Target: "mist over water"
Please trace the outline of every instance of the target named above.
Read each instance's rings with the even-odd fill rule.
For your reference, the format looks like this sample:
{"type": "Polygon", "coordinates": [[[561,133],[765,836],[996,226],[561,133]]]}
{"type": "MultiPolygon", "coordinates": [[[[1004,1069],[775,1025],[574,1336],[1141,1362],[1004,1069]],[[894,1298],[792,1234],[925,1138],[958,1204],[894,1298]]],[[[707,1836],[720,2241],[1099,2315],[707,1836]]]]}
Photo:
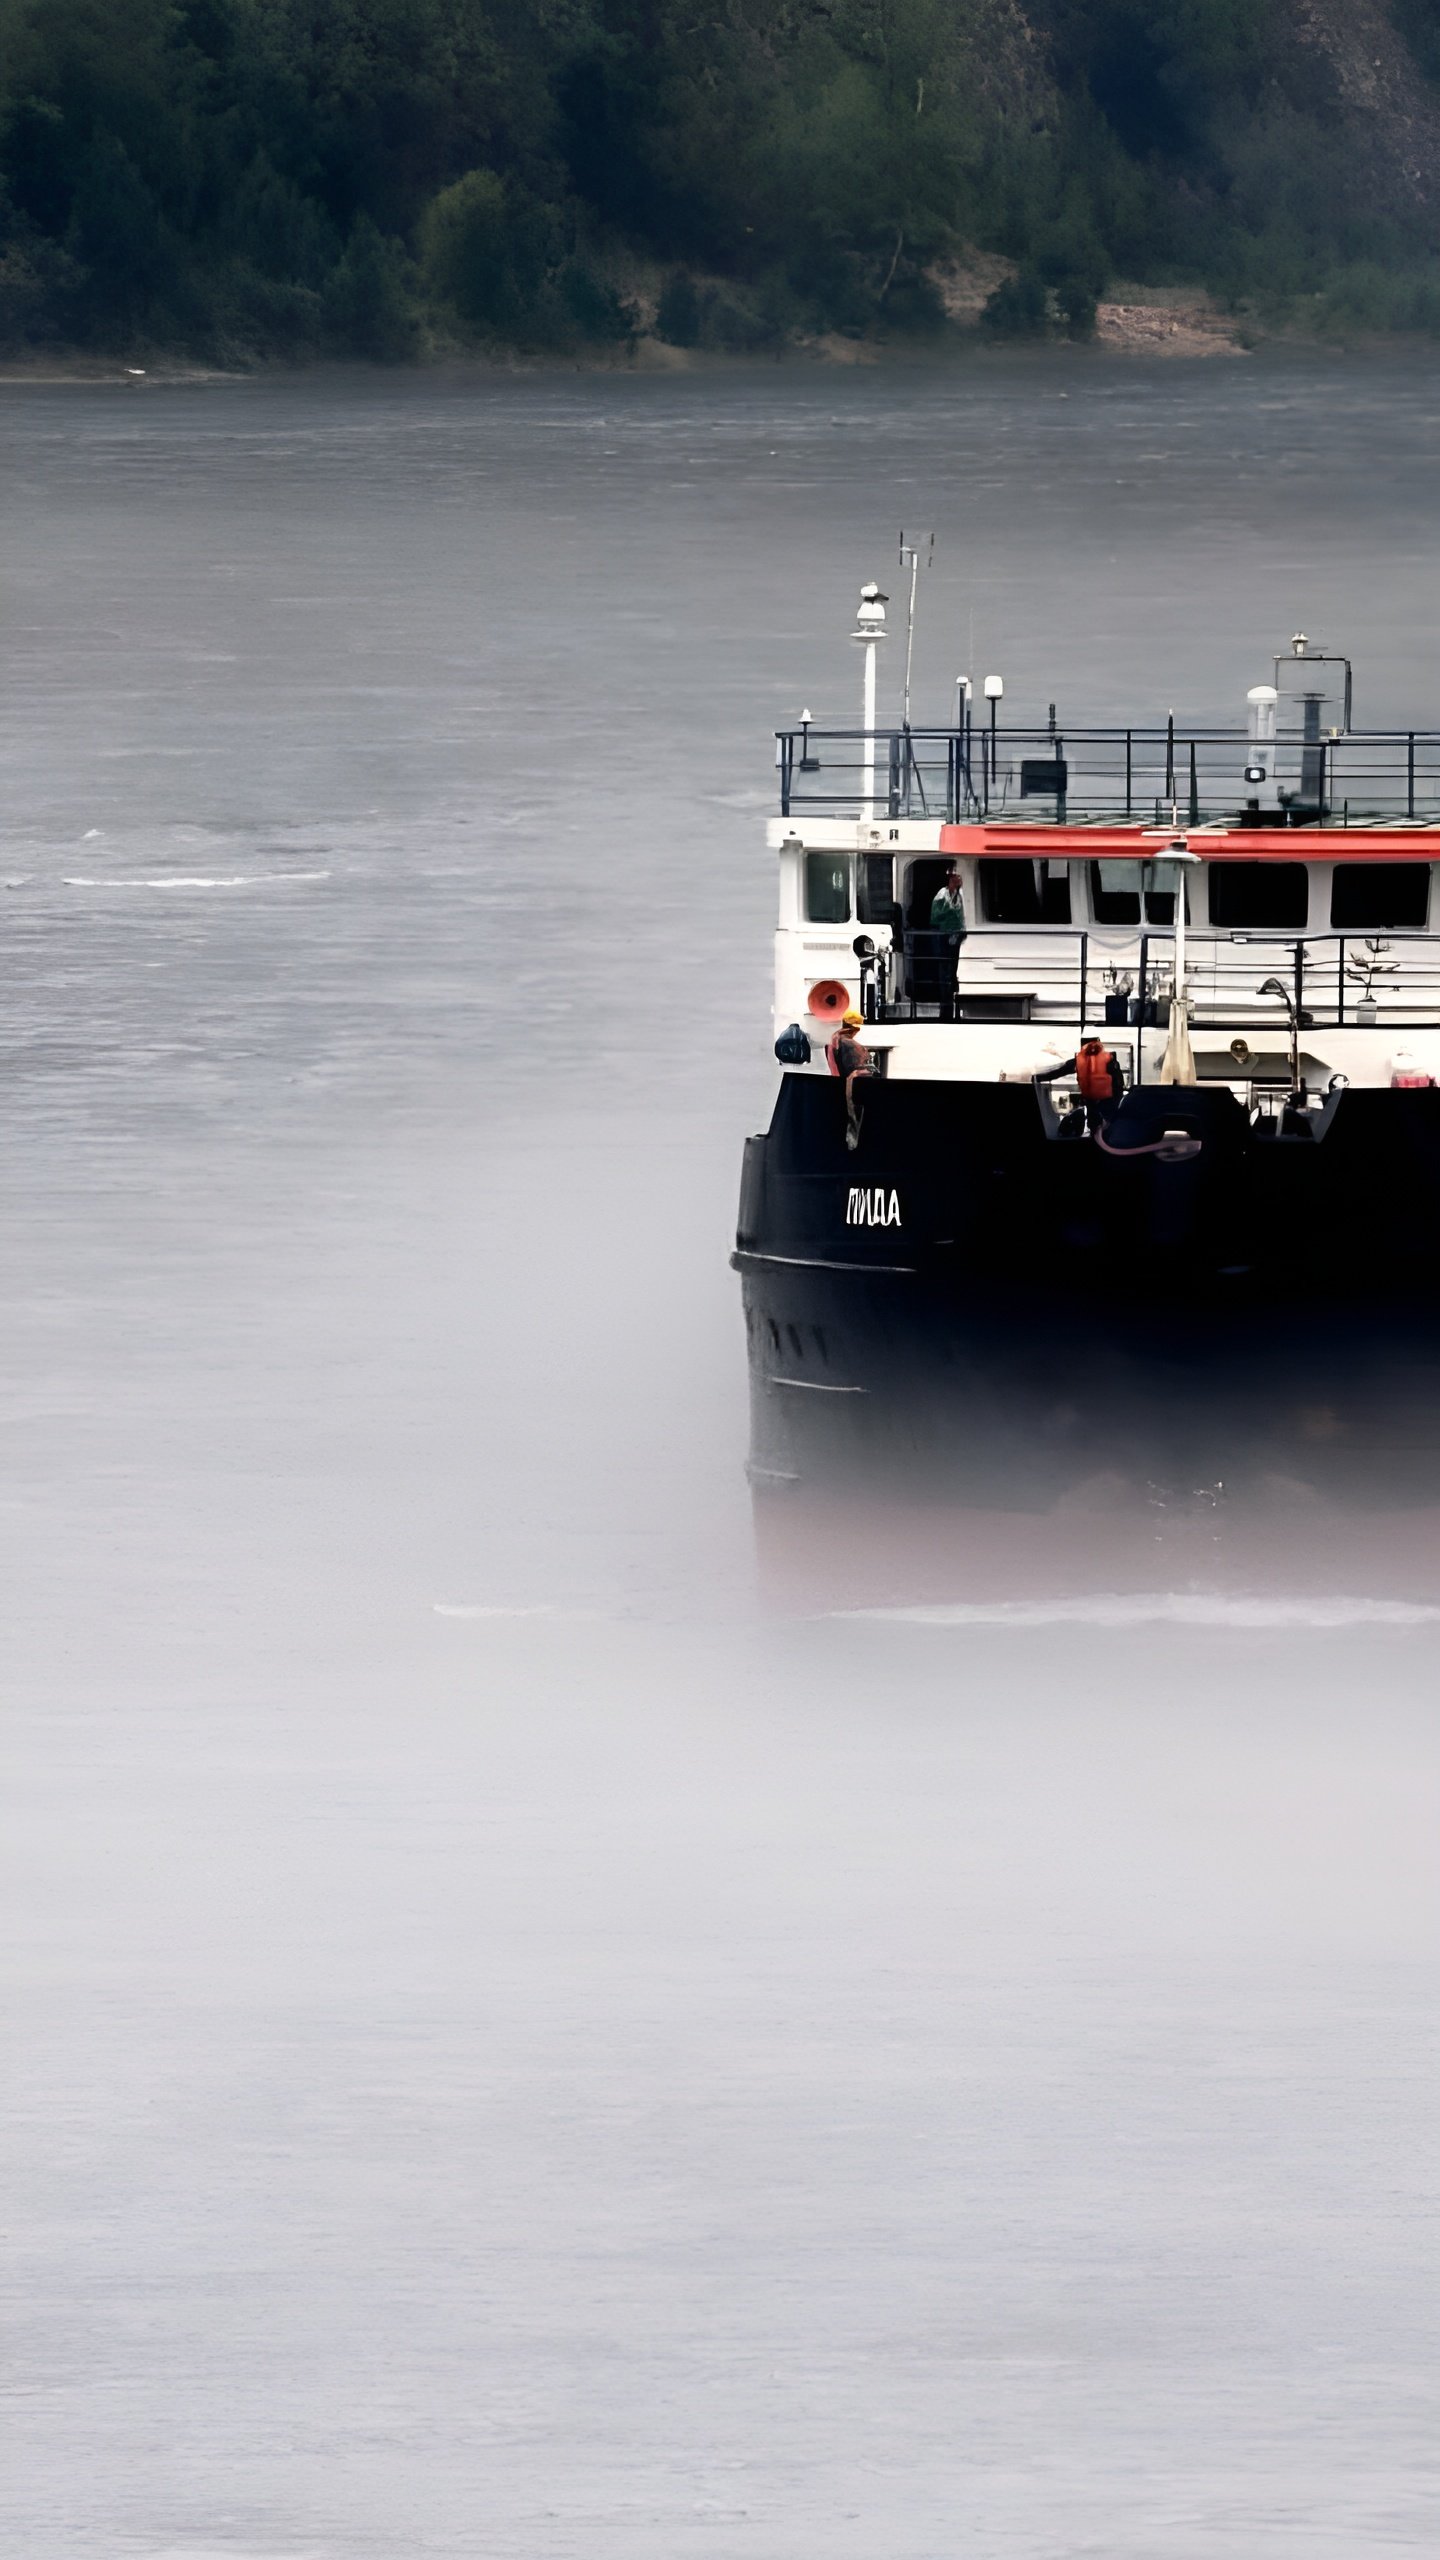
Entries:
{"type": "Polygon", "coordinates": [[[750,1493],[740,1285],[728,1267],[741,1141],[770,1111],[771,727],[853,712],[857,581],[890,577],[899,525],[938,534],[921,601],[916,717],[944,720],[956,671],[1000,667],[1017,714],[1228,720],[1295,628],[1354,655],[1359,723],[1433,724],[1440,376],[1431,360],[1136,366],[1078,358],[947,371],[296,381],[3,393],[3,1325],[10,2376],[8,2541],[31,2560],[390,2560],[394,2557],[1159,2560],[1429,2552],[1435,2539],[1436,1654],[1431,1372],[1411,1345],[1282,1400],[1182,1380],[1114,1419],[1070,1343],[1074,1414],[977,1386],[962,1484],[929,1501],[934,1436],[873,1483],[840,1443],[799,1506],[750,1493]]]}

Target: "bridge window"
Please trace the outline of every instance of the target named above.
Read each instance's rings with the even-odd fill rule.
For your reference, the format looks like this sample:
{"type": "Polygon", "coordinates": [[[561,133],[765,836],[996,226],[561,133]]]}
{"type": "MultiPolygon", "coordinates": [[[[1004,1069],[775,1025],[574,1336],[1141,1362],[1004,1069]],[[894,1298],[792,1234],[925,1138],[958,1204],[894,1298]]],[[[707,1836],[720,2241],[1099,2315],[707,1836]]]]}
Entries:
{"type": "Polygon", "coordinates": [[[986,922],[1015,925],[1070,924],[1071,900],[1068,863],[1049,860],[982,859],[978,866],[981,901],[986,922]]]}
{"type": "Polygon", "coordinates": [[[1428,920],[1430,865],[1424,862],[1388,863],[1337,863],[1333,874],[1331,926],[1342,930],[1401,929],[1424,930],[1428,920]]]}
{"type": "MultiPolygon", "coordinates": [[[[1162,858],[1142,865],[1142,876],[1145,916],[1148,926],[1166,929],[1173,928],[1175,917],[1175,882],[1178,865],[1162,858]]],[[[1192,909],[1187,878],[1185,890],[1185,916],[1187,924],[1192,920],[1192,909]]]]}
{"type": "Polygon", "coordinates": [[[1134,861],[1102,861],[1089,864],[1092,921],[1101,925],[1139,925],[1141,919],[1140,868],[1134,861]]]}
{"type": "MultiPolygon", "coordinates": [[[[1169,929],[1174,923],[1176,866],[1169,861],[1097,860],[1089,864],[1092,921],[1097,925],[1139,926],[1143,920],[1148,926],[1169,929]]],[[[1185,917],[1189,922],[1192,910],[1187,884],[1185,917]]]]}
{"type": "Polygon", "coordinates": [[[1305,929],[1308,922],[1309,881],[1307,867],[1302,863],[1223,860],[1206,864],[1209,884],[1209,914],[1212,925],[1230,929],[1269,930],[1305,929]]]}
{"type": "Polygon", "coordinates": [[[850,883],[848,858],[840,855],[812,851],[805,854],[805,909],[807,920],[818,923],[843,923],[850,919],[850,883]]]}
{"type": "Polygon", "coordinates": [[[858,912],[861,923],[890,925],[894,903],[894,865],[892,856],[865,855],[860,858],[858,866],[858,912]]]}

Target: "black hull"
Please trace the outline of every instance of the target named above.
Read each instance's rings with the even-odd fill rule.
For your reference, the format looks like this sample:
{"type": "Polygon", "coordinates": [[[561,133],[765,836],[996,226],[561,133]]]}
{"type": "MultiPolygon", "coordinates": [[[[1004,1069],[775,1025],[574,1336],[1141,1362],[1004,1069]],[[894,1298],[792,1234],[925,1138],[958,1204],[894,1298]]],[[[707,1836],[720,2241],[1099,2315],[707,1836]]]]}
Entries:
{"type": "Polygon", "coordinates": [[[1026,1085],[878,1081],[867,1087],[857,1147],[847,1151],[843,1094],[833,1081],[792,1075],[782,1080],[769,1132],[747,1143],[737,1242],[740,1261],[921,1278],[930,1297],[962,1307],[1012,1304],[1017,1290],[1038,1304],[1062,1296],[1213,1309],[1222,1300],[1285,1311],[1323,1297],[1424,1311],[1440,1300],[1440,1090],[1350,1091],[1338,1096],[1323,1136],[1259,1134],[1225,1088],[1147,1089],[1127,1094],[1103,1148],[1083,1136],[1051,1136],[1035,1089],[1026,1085]],[[1185,1131],[1196,1144],[1180,1161],[1161,1153],[1166,1129],[1185,1131]]]}
{"type": "Polygon", "coordinates": [[[751,1358],[751,1466],[766,1555],[791,1596],[898,1598],[970,1583],[986,1592],[1047,1590],[1070,1575],[1088,1588],[1180,1581],[1431,1590],[1440,1553],[1440,1309],[1433,1204],[1440,1195],[1440,1092],[1345,1095],[1324,1141],[1255,1142],[1228,1093],[1135,1098],[1130,1127],[1190,1124],[1202,1147],[1183,1162],[1111,1159],[1087,1140],[1048,1139],[1034,1093],[1023,1087],[883,1085],[868,1099],[859,1149],[846,1151],[842,1095],[815,1079],[784,1083],[770,1133],[748,1145],[738,1250],[751,1358]],[[890,1217],[889,1224],[856,1223],[854,1192],[890,1217]]]}

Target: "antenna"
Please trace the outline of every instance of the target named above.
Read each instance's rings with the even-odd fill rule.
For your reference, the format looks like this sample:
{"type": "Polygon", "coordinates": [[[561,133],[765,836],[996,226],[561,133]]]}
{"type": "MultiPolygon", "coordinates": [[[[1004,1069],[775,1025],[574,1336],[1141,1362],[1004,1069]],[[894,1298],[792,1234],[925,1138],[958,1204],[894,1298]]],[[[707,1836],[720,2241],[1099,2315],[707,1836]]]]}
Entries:
{"type": "Polygon", "coordinates": [[[927,568],[933,565],[935,534],[919,535],[914,543],[907,543],[902,527],[899,539],[899,566],[910,569],[910,587],[907,624],[907,638],[903,706],[903,725],[908,730],[910,723],[911,683],[917,583],[922,554],[927,568]]]}

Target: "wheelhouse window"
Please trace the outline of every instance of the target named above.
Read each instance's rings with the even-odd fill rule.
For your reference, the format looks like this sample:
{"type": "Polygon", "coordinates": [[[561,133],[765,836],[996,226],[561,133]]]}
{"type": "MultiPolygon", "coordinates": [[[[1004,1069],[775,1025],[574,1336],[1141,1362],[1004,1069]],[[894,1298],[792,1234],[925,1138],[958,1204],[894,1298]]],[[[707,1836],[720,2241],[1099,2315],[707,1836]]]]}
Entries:
{"type": "Polygon", "coordinates": [[[1094,923],[1102,925],[1139,925],[1141,920],[1140,869],[1136,862],[1097,860],[1089,864],[1091,913],[1094,923]]]}
{"type": "MultiPolygon", "coordinates": [[[[1142,892],[1146,922],[1149,926],[1165,929],[1173,928],[1175,915],[1176,874],[1180,867],[1175,862],[1161,859],[1142,865],[1142,892]]],[[[1192,911],[1187,878],[1185,888],[1185,920],[1191,922],[1192,911]]]]}
{"type": "MultiPolygon", "coordinates": [[[[1175,911],[1175,863],[1116,859],[1092,861],[1089,866],[1092,921],[1098,925],[1140,926],[1142,921],[1153,927],[1173,927],[1175,911]]],[[[1187,887],[1186,917],[1191,913],[1187,887]]]]}
{"type": "Polygon", "coordinates": [[[1431,866],[1419,861],[1411,863],[1336,863],[1333,878],[1330,921],[1333,928],[1366,932],[1373,929],[1425,930],[1428,920],[1431,866]]]}
{"type": "Polygon", "coordinates": [[[982,859],[978,864],[980,899],[986,922],[1011,925],[1070,924],[1071,898],[1068,863],[1050,860],[982,859]]]}
{"type": "Polygon", "coordinates": [[[805,911],[807,920],[818,923],[843,923],[850,919],[850,866],[846,856],[811,851],[805,854],[805,911]]]}
{"type": "Polygon", "coordinates": [[[1240,860],[1207,863],[1210,923],[1228,929],[1274,930],[1304,930],[1308,922],[1309,875],[1305,864],[1240,860]]]}
{"type": "Polygon", "coordinates": [[[888,855],[866,855],[859,858],[857,878],[859,921],[870,924],[892,924],[895,899],[893,858],[888,855]]]}

